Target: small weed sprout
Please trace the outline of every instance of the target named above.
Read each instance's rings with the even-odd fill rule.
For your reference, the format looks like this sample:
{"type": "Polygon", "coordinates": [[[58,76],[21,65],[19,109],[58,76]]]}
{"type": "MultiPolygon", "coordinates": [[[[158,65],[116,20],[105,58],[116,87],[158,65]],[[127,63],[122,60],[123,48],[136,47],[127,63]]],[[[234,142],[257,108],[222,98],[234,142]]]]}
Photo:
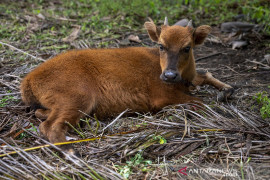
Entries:
{"type": "Polygon", "coordinates": [[[66,122],[70,128],[71,127],[76,133],[77,131],[78,135],[80,135],[82,139],[86,139],[85,138],[84,132],[81,131],[81,128],[76,129],[73,125],[66,121],[66,122]],[[79,130],[78,131],[78,129],[79,129],[79,130]]]}
{"type": "Polygon", "coordinates": [[[9,101],[17,101],[17,99],[13,96],[5,96],[1,99],[0,100],[0,107],[4,107],[9,104],[9,101]]]}
{"type": "Polygon", "coordinates": [[[36,134],[38,133],[38,131],[36,127],[36,125],[35,127],[33,123],[30,123],[31,127],[29,130],[36,134]]]}
{"type": "Polygon", "coordinates": [[[137,128],[144,128],[148,126],[148,123],[142,122],[144,123],[142,123],[135,125],[137,128]]]}
{"type": "Polygon", "coordinates": [[[138,152],[135,156],[130,159],[130,161],[126,161],[126,165],[122,166],[118,165],[115,165],[120,175],[124,177],[126,179],[133,173],[132,169],[134,168],[132,167],[137,167],[139,169],[144,172],[147,171],[149,171],[149,169],[148,165],[152,164],[152,161],[150,160],[145,160],[142,155],[142,152],[138,152]]]}
{"type": "Polygon", "coordinates": [[[90,121],[92,121],[92,118],[79,119],[81,120],[79,121],[82,121],[86,123],[89,129],[94,136],[97,136],[98,130],[100,129],[100,125],[101,126],[99,121],[97,117],[95,116],[97,115],[94,115],[94,119],[96,122],[96,127],[91,127],[90,121]]]}
{"type": "Polygon", "coordinates": [[[152,138],[155,140],[159,140],[159,143],[162,144],[166,144],[167,142],[167,141],[163,136],[159,135],[155,136],[152,138]]]}
{"type": "MultiPolygon", "coordinates": [[[[256,96],[253,97],[261,107],[260,109],[260,113],[263,119],[268,118],[270,117],[270,102],[269,95],[266,91],[262,91],[264,92],[257,93],[256,96]]],[[[269,87],[270,89],[270,86],[269,87]]]]}

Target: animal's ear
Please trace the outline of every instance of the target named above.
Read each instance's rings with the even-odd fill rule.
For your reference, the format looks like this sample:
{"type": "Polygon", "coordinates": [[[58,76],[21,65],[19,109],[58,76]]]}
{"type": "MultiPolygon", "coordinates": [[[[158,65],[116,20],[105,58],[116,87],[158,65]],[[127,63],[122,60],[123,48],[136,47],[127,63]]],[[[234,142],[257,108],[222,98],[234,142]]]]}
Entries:
{"type": "Polygon", "coordinates": [[[211,31],[211,27],[207,25],[202,25],[195,29],[193,34],[195,45],[199,45],[203,43],[206,38],[211,31]]]}
{"type": "Polygon", "coordinates": [[[156,26],[152,20],[152,19],[149,18],[150,21],[147,22],[146,21],[144,25],[148,32],[149,36],[150,37],[152,41],[157,42],[158,42],[158,41],[160,34],[160,29],[156,27],[156,26]]]}

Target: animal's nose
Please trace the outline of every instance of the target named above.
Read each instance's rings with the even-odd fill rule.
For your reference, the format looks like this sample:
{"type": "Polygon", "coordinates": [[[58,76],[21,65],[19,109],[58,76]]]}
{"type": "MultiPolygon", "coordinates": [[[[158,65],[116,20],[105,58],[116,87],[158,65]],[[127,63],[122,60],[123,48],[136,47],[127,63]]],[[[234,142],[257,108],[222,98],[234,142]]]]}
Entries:
{"type": "Polygon", "coordinates": [[[177,74],[175,72],[168,70],[170,71],[166,71],[164,74],[164,75],[167,79],[171,79],[171,80],[176,78],[177,74]]]}

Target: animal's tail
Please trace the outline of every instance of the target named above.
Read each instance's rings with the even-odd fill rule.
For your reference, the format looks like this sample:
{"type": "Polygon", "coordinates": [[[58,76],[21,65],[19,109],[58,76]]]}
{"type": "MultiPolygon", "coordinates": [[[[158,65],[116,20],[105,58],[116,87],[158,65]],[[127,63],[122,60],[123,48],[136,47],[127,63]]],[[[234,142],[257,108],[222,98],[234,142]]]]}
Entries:
{"type": "Polygon", "coordinates": [[[31,106],[31,109],[37,110],[36,109],[42,108],[41,104],[40,103],[34,95],[32,89],[31,85],[30,80],[27,76],[26,79],[25,77],[21,84],[21,94],[23,102],[27,105],[31,106]]]}

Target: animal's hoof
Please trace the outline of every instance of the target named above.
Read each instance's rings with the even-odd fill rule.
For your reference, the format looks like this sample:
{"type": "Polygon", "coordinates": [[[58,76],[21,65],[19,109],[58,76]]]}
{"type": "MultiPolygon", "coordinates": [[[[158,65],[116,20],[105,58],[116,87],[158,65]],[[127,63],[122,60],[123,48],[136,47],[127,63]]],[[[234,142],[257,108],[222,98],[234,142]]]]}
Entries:
{"type": "Polygon", "coordinates": [[[231,97],[234,92],[234,88],[231,88],[224,90],[218,93],[217,98],[218,101],[225,101],[230,97],[231,97]]]}

